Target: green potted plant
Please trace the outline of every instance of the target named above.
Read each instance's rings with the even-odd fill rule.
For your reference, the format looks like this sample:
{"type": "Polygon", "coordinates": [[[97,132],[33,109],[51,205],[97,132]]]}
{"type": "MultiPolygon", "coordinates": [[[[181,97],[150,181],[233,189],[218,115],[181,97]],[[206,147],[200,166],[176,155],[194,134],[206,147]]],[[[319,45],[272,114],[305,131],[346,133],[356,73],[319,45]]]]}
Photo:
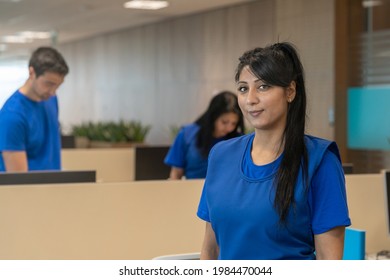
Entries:
{"type": "Polygon", "coordinates": [[[82,124],[80,125],[74,126],[73,125],[71,134],[75,137],[75,144],[76,148],[89,148],[90,142],[88,135],[88,129],[86,124],[82,124]]]}
{"type": "Polygon", "coordinates": [[[116,147],[131,146],[135,144],[143,143],[148,132],[150,131],[151,127],[150,125],[144,125],[139,121],[124,121],[122,120],[118,122],[114,122],[110,121],[93,123],[94,122],[83,123],[79,125],[73,126],[72,132],[75,137],[83,137],[87,138],[90,144],[89,147],[116,147]]]}

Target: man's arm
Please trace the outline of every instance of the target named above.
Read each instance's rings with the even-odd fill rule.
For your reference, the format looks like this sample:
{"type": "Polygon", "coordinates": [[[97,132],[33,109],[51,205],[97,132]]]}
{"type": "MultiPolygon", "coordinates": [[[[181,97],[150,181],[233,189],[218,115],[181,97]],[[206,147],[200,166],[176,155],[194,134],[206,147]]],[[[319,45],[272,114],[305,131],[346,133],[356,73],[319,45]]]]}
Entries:
{"type": "Polygon", "coordinates": [[[28,165],[27,156],[25,151],[2,151],[3,160],[4,162],[5,168],[7,172],[27,172],[28,170],[28,165]]]}

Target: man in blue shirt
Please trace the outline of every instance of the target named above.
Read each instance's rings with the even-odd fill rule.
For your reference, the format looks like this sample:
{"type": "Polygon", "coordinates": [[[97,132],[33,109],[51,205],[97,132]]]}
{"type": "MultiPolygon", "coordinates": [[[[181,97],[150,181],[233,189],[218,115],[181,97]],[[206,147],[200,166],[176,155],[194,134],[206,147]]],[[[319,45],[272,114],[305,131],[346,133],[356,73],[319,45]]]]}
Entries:
{"type": "Polygon", "coordinates": [[[33,52],[29,62],[29,76],[25,83],[14,93],[10,97],[5,103],[0,112],[0,171],[15,172],[24,172],[32,170],[61,170],[61,149],[60,130],[58,118],[58,103],[56,95],[56,91],[63,82],[65,77],[69,71],[67,64],[61,54],[53,48],[49,47],[41,47],[33,52]]]}

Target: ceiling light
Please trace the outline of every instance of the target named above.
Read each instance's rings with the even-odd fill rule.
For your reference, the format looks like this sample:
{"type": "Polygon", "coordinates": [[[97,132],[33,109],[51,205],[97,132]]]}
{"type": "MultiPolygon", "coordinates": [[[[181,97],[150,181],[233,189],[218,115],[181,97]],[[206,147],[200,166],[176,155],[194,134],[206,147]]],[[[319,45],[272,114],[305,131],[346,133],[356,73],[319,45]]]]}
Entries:
{"type": "Polygon", "coordinates": [[[23,1],[21,0],[0,0],[0,2],[6,2],[15,3],[23,1]]]}
{"type": "Polygon", "coordinates": [[[154,1],[150,0],[134,0],[124,3],[124,7],[127,8],[138,9],[155,10],[164,8],[168,6],[169,5],[168,1],[162,1],[158,0],[154,1]]]}
{"type": "Polygon", "coordinates": [[[26,31],[22,31],[24,32],[20,32],[15,35],[5,36],[1,37],[1,42],[8,43],[30,43],[37,39],[48,39],[52,37],[52,33],[48,32],[42,32],[26,31]]]}
{"type": "Polygon", "coordinates": [[[382,1],[378,0],[364,0],[363,2],[362,0],[362,5],[364,8],[368,8],[382,5],[382,1]]]}
{"type": "Polygon", "coordinates": [[[31,43],[33,40],[30,38],[23,37],[21,36],[16,36],[12,35],[10,36],[5,36],[1,37],[1,41],[4,43],[31,43]]]}
{"type": "Polygon", "coordinates": [[[24,32],[20,32],[18,35],[25,38],[34,39],[47,39],[51,37],[51,33],[49,32],[44,32],[26,31],[22,31],[24,32]]]}

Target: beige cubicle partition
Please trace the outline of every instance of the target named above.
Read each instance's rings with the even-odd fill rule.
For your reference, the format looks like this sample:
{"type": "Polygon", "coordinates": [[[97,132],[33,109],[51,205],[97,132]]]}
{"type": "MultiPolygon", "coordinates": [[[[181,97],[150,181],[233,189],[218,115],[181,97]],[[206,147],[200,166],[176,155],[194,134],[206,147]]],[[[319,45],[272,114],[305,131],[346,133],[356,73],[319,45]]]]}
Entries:
{"type": "Polygon", "coordinates": [[[204,223],[196,217],[196,211],[203,184],[203,180],[167,181],[146,181],[138,182],[41,185],[0,186],[0,259],[93,259],[150,259],[162,255],[199,251],[204,231],[204,223]]]}
{"type": "Polygon", "coordinates": [[[130,147],[128,148],[99,148],[77,149],[62,149],[61,155],[62,157],[62,170],[96,170],[97,182],[120,182],[133,181],[135,177],[135,148],[130,147]]]}
{"type": "MultiPolygon", "coordinates": [[[[196,217],[196,211],[204,180],[157,181],[153,181],[44,185],[20,185],[0,187],[0,259],[149,259],[163,255],[186,253],[199,251],[204,231],[204,223],[196,217]]],[[[372,254],[385,249],[390,250],[390,237],[386,229],[383,177],[381,174],[363,174],[361,175],[346,175],[347,193],[352,227],[366,230],[366,253],[372,254]]]]}
{"type": "Polygon", "coordinates": [[[384,185],[384,178],[383,174],[355,174],[351,175],[346,175],[346,182],[348,203],[350,215],[352,222],[352,226],[350,227],[366,230],[366,254],[374,254],[382,250],[390,250],[390,236],[387,228],[385,202],[384,185]]]}

